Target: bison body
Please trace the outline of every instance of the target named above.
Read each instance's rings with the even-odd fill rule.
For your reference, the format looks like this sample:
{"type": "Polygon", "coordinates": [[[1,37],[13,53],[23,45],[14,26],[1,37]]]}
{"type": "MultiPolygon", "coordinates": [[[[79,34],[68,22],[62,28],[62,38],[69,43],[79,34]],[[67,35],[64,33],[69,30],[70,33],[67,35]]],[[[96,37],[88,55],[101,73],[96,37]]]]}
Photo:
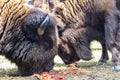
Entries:
{"type": "MultiPolygon", "coordinates": [[[[102,44],[103,50],[102,56],[100,60],[100,62],[105,62],[108,58],[107,49],[109,49],[112,53],[114,55],[112,48],[109,47],[112,47],[111,42],[115,43],[114,42],[113,38],[116,36],[114,35],[111,40],[111,33],[113,36],[115,30],[117,29],[118,21],[117,17],[119,13],[116,7],[116,5],[115,0],[64,0],[61,6],[56,8],[55,14],[65,25],[62,29],[60,24],[59,31],[59,37],[61,41],[60,42],[58,48],[59,46],[58,52],[59,52],[58,54],[66,64],[69,64],[75,61],[82,59],[86,60],[90,60],[91,58],[90,43],[93,40],[98,40],[102,44]],[[107,31],[109,30],[109,27],[111,31],[107,31]]],[[[117,62],[119,63],[118,59],[115,63],[117,62]]],[[[115,58],[114,56],[113,60],[115,58]]],[[[117,65],[112,65],[115,66],[117,65]]]]}
{"type": "Polygon", "coordinates": [[[55,55],[57,54],[57,50],[56,35],[56,31],[55,22],[54,18],[39,9],[34,8],[31,6],[24,4],[27,2],[23,0],[8,0],[6,3],[4,0],[0,0],[0,10],[1,8],[0,15],[0,51],[4,56],[5,54],[6,58],[13,62],[18,66],[18,70],[16,74],[14,75],[23,75],[21,76],[31,75],[35,73],[41,73],[44,71],[48,71],[52,69],[54,64],[53,60],[55,55]]]}

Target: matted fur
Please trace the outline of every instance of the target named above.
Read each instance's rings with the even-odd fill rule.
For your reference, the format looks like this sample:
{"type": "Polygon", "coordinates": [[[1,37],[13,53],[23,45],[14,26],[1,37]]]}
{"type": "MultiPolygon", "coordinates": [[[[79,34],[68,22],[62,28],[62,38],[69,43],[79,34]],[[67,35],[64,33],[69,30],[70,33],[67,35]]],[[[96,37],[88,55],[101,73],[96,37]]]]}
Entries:
{"type": "Polygon", "coordinates": [[[24,76],[27,75],[31,75],[35,73],[40,73],[44,71],[48,71],[52,69],[54,64],[53,61],[54,57],[57,53],[56,32],[55,21],[51,16],[37,8],[33,8],[32,6],[27,5],[25,0],[0,0],[0,52],[1,54],[6,56],[6,58],[15,63],[18,67],[18,73],[17,71],[16,75],[22,75],[24,76]],[[46,29],[43,35],[39,35],[37,32],[37,30],[40,26],[40,25],[45,18],[47,15],[49,18],[50,19],[46,29]]]}

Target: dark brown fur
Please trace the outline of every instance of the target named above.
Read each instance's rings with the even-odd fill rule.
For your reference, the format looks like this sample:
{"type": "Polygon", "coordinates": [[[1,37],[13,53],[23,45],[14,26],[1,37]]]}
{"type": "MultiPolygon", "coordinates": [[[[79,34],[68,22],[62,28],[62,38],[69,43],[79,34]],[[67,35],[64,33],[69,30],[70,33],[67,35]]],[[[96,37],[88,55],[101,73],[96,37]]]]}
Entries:
{"type": "Polygon", "coordinates": [[[55,55],[57,54],[57,49],[56,34],[55,19],[46,13],[40,10],[41,9],[31,8],[33,7],[25,4],[24,0],[10,0],[6,2],[3,1],[5,0],[0,0],[0,2],[4,2],[2,3],[0,3],[0,10],[1,8],[0,15],[0,53],[1,53],[6,56],[6,58],[13,62],[18,66],[18,70],[16,74],[14,75],[20,75],[22,76],[31,75],[35,73],[41,73],[44,71],[48,71],[52,69],[54,64],[53,60],[55,55]],[[45,18],[47,15],[49,18],[49,22],[45,24],[48,24],[43,35],[39,35],[37,31],[37,29],[38,29],[45,18]]]}

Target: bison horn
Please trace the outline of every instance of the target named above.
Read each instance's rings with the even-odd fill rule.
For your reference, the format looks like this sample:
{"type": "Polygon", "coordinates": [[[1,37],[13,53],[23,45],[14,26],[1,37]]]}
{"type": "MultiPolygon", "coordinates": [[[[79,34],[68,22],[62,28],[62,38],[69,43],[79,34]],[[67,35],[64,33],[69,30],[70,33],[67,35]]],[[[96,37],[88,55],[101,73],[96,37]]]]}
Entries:
{"type": "Polygon", "coordinates": [[[43,35],[45,30],[49,23],[50,18],[49,17],[48,15],[47,15],[37,30],[37,31],[39,35],[43,35]]]}

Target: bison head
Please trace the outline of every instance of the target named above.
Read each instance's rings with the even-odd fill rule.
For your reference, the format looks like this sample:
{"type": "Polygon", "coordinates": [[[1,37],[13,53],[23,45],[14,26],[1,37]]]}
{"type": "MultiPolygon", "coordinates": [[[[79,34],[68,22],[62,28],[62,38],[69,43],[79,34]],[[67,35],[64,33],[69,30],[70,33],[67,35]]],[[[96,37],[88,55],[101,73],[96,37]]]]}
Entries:
{"type": "Polygon", "coordinates": [[[11,0],[7,2],[1,7],[0,7],[2,11],[0,13],[1,13],[0,18],[0,52],[4,55],[11,61],[15,63],[18,67],[18,70],[16,75],[31,75],[34,73],[40,73],[44,71],[48,71],[52,69],[54,64],[53,61],[54,57],[57,53],[56,33],[56,24],[55,19],[46,13],[38,9],[24,5],[22,4],[22,0],[18,1],[14,0],[11,0]]]}
{"type": "MultiPolygon", "coordinates": [[[[27,48],[28,44],[29,45],[28,49],[30,49],[25,53],[29,56],[26,56],[26,60],[24,60],[23,60],[22,64],[25,61],[26,66],[27,68],[29,64],[29,68],[34,72],[35,68],[38,73],[40,72],[47,71],[48,71],[52,69],[53,67],[53,61],[54,57],[57,53],[56,35],[56,33],[55,20],[46,13],[41,12],[43,11],[36,10],[32,10],[27,14],[29,14],[24,20],[22,24],[21,31],[22,29],[23,35],[24,35],[26,40],[25,39],[25,43],[26,41],[28,42],[26,46],[23,48],[27,48]],[[33,64],[31,64],[32,61],[33,64]],[[32,68],[33,66],[33,70],[32,68]],[[29,63],[30,62],[30,65],[29,63]]],[[[24,64],[23,66],[25,66],[24,64]]],[[[28,73],[28,70],[27,71],[28,73]]]]}

